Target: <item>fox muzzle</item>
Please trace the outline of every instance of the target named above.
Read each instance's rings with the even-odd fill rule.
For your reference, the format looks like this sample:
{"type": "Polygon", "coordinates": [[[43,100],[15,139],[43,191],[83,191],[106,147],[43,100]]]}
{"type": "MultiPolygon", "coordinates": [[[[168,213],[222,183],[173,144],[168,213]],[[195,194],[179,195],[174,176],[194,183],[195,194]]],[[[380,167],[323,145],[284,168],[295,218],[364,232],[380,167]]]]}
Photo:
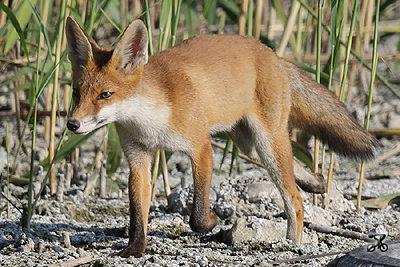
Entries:
{"type": "Polygon", "coordinates": [[[80,122],[77,120],[73,119],[69,119],[67,123],[67,127],[70,131],[74,132],[79,129],[80,125],[80,122]]]}

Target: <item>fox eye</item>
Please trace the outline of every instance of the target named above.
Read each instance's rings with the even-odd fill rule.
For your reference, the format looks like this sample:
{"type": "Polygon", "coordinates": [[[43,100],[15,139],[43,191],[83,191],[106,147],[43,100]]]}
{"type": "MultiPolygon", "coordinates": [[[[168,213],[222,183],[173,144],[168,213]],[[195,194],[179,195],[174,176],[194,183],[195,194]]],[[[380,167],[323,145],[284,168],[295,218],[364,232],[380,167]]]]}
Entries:
{"type": "Polygon", "coordinates": [[[79,97],[79,90],[75,88],[73,88],[73,95],[76,95],[74,96],[79,97]]]}
{"type": "Polygon", "coordinates": [[[98,99],[106,99],[112,96],[114,94],[111,92],[105,92],[101,93],[98,97],[98,99]]]}

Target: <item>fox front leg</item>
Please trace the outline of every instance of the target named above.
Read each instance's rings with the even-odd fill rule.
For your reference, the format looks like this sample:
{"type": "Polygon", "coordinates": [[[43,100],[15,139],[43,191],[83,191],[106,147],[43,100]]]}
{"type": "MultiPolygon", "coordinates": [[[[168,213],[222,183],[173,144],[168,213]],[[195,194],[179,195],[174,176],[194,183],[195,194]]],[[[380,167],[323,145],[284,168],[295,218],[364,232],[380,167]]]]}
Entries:
{"type": "Polygon", "coordinates": [[[128,245],[125,249],[114,255],[123,257],[127,257],[131,256],[140,257],[144,256],[144,252],[147,244],[146,241],[146,237],[150,200],[150,171],[151,157],[149,153],[145,152],[137,151],[133,154],[129,153],[130,150],[124,149],[127,158],[129,162],[130,171],[129,182],[129,200],[130,216],[129,239],[128,245]]]}

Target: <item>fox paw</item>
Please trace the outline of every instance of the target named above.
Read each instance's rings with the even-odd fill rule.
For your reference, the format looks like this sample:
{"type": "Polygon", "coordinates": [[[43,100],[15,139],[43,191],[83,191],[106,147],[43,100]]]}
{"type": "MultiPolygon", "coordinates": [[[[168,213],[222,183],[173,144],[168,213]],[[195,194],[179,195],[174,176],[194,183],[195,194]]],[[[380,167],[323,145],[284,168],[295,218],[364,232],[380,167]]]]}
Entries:
{"type": "Polygon", "coordinates": [[[218,216],[213,212],[215,211],[210,210],[209,216],[208,220],[204,220],[204,218],[196,218],[198,217],[192,215],[190,219],[189,224],[192,230],[196,232],[203,233],[211,231],[214,227],[218,224],[219,220],[218,216]]]}
{"type": "Polygon", "coordinates": [[[132,244],[129,245],[122,250],[118,252],[110,254],[112,255],[110,256],[119,256],[125,258],[129,258],[127,257],[133,256],[136,258],[143,257],[146,245],[146,244],[141,248],[132,244]]]}

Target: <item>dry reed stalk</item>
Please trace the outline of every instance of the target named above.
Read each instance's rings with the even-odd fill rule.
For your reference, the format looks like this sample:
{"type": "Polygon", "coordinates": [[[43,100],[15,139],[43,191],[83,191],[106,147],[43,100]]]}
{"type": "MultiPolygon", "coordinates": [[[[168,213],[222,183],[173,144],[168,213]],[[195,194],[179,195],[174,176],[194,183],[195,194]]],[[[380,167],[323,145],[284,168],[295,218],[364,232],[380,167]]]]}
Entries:
{"type": "MultiPolygon", "coordinates": [[[[372,55],[373,53],[372,67],[370,85],[369,89],[368,104],[367,114],[366,114],[364,126],[367,131],[368,131],[370,117],[370,113],[372,101],[372,96],[374,85],[378,61],[377,52],[378,30],[379,16],[380,0],[377,0],[376,7],[375,17],[375,21],[374,38],[373,50],[372,55]]],[[[365,160],[363,160],[361,165],[361,169],[360,173],[358,191],[356,209],[358,213],[360,210],[361,205],[362,187],[364,179],[365,160]]]]}
{"type": "MultiPolygon", "coordinates": [[[[363,1],[361,8],[358,26],[358,30],[355,37],[354,50],[357,53],[361,53],[362,56],[362,52],[360,49],[362,36],[364,32],[364,23],[366,15],[368,1],[363,1]]],[[[351,64],[349,74],[349,84],[346,96],[347,101],[351,101],[352,96],[351,94],[352,90],[352,86],[350,85],[354,84],[355,77],[357,66],[356,62],[351,62],[351,64]]],[[[361,64],[361,68],[365,68],[362,66],[361,64]]]]}
{"type": "Polygon", "coordinates": [[[168,174],[167,163],[165,153],[164,149],[163,151],[162,149],[160,153],[161,155],[162,167],[162,171],[164,183],[165,193],[167,197],[171,194],[171,191],[168,178],[168,174]]]}
{"type": "MultiPolygon", "coordinates": [[[[364,21],[364,25],[362,34],[364,34],[361,56],[365,53],[368,53],[370,39],[371,37],[371,32],[367,31],[365,31],[365,28],[370,28],[372,24],[374,4],[375,0],[367,0],[363,2],[367,3],[366,4],[366,8],[365,12],[366,12],[364,21]]],[[[363,65],[361,68],[361,80],[364,87],[367,88],[368,86],[367,78],[366,74],[367,70],[363,65]]]]}
{"type": "MultiPolygon", "coordinates": [[[[316,53],[317,57],[316,64],[316,82],[320,84],[321,66],[321,62],[320,60],[321,52],[322,22],[322,10],[323,0],[318,0],[318,8],[317,29],[317,48],[316,53]]],[[[319,140],[316,136],[315,138],[314,155],[314,163],[313,170],[315,175],[317,175],[319,171],[318,172],[319,154],[319,144],[320,144],[319,140]]],[[[313,204],[317,206],[317,194],[313,193],[313,204]]]]}
{"type": "MultiPolygon", "coordinates": [[[[22,142],[21,146],[22,150],[27,157],[28,161],[30,161],[30,152],[29,154],[27,148],[25,145],[22,138],[25,133],[21,133],[21,119],[22,117],[20,103],[21,92],[17,90],[14,94],[15,112],[16,122],[17,126],[17,134],[18,140],[22,140],[22,142]]],[[[22,77],[14,81],[15,87],[16,87],[25,83],[25,79],[26,78],[22,77]]],[[[16,59],[18,60],[20,57],[20,46],[16,45],[16,59]]],[[[15,72],[19,71],[17,70],[19,69],[15,68],[15,72]]],[[[14,169],[11,174],[12,176],[14,172],[14,169]]]]}
{"type": "MultiPolygon", "coordinates": [[[[46,101],[45,110],[50,112],[51,110],[52,105],[51,103],[53,91],[53,84],[49,84],[47,87],[46,97],[46,101]]],[[[49,143],[50,141],[50,131],[51,119],[50,117],[46,117],[45,120],[45,133],[44,138],[46,143],[49,143]]]]}
{"type": "MultiPolygon", "coordinates": [[[[343,4],[342,9],[343,7],[342,12],[343,16],[342,17],[342,24],[344,25],[348,25],[348,16],[349,16],[348,12],[349,4],[349,0],[342,0],[343,4]]],[[[343,40],[348,40],[351,38],[348,34],[348,32],[343,30],[340,37],[342,41],[343,40]]],[[[345,54],[346,50],[345,46],[341,46],[340,49],[340,53],[341,55],[345,54]]],[[[342,63],[339,69],[340,69],[340,77],[344,76],[343,75],[343,65],[342,63]]],[[[354,13],[354,10],[353,11],[354,13]]]]}
{"type": "Polygon", "coordinates": [[[266,1],[264,5],[263,6],[263,14],[265,14],[262,19],[263,21],[262,25],[263,24],[264,24],[266,28],[265,29],[266,33],[268,38],[270,38],[270,32],[271,22],[272,10],[271,4],[269,0],[264,0],[266,1]]]}
{"type": "Polygon", "coordinates": [[[86,20],[87,2],[87,0],[76,0],[79,6],[81,7],[80,12],[81,16],[81,20],[84,21],[86,20]]]}
{"type": "Polygon", "coordinates": [[[247,35],[251,36],[253,31],[253,20],[254,8],[254,4],[253,0],[249,1],[249,3],[247,21],[247,35]]]}
{"type": "MultiPolygon", "coordinates": [[[[172,11],[172,7],[170,7],[168,13],[167,19],[165,27],[166,31],[164,31],[164,35],[162,40],[162,44],[158,44],[161,45],[161,50],[163,50],[167,49],[168,45],[168,41],[170,37],[171,33],[171,23],[172,11]]],[[[161,31],[160,32],[161,34],[161,31]]]]}
{"type": "MultiPolygon", "coordinates": [[[[49,84],[47,87],[46,92],[46,98],[45,96],[46,101],[45,110],[50,112],[51,108],[51,101],[52,97],[51,96],[53,92],[53,84],[49,84]]],[[[41,17],[43,25],[47,25],[48,16],[48,12],[45,12],[48,10],[49,6],[49,0],[46,0],[43,2],[42,15],[41,17]]],[[[46,143],[50,143],[50,127],[51,121],[50,117],[46,117],[45,120],[45,134],[44,138],[46,143]]],[[[45,45],[44,41],[45,42],[44,38],[41,38],[41,47],[45,45]]],[[[52,52],[54,53],[54,48],[52,52]]]]}
{"type": "MultiPolygon", "coordinates": [[[[277,50],[276,49],[276,54],[279,56],[283,56],[284,49],[286,48],[288,42],[290,37],[292,34],[294,26],[295,26],[296,20],[300,6],[300,4],[298,1],[294,1],[294,3],[292,6],[291,11],[287,20],[286,26],[284,29],[283,36],[282,36],[280,44],[277,50]]],[[[293,47],[294,51],[295,50],[297,48],[293,47]]],[[[295,51],[296,55],[298,51],[295,51]]]]}
{"type": "MultiPolygon", "coordinates": [[[[41,22],[43,25],[47,25],[48,18],[49,12],[48,13],[49,7],[49,0],[43,0],[42,3],[41,22]]],[[[40,39],[41,43],[41,47],[45,47],[45,41],[43,33],[41,32],[40,34],[42,35],[40,39]]]]}
{"type": "Polygon", "coordinates": [[[238,20],[238,29],[239,27],[238,34],[241,35],[245,35],[246,18],[248,14],[248,0],[242,0],[240,7],[240,14],[238,20]]]}
{"type": "Polygon", "coordinates": [[[128,11],[128,0],[120,0],[120,28],[124,30],[127,25],[127,22],[126,15],[128,11]]]}
{"type": "Polygon", "coordinates": [[[261,22],[262,18],[263,4],[263,0],[256,0],[255,9],[255,16],[254,21],[253,36],[257,39],[259,39],[260,35],[261,22]]]}
{"type": "MultiPolygon", "coordinates": [[[[52,106],[51,114],[50,119],[50,125],[49,130],[50,128],[49,141],[49,159],[50,163],[52,161],[54,157],[55,141],[55,136],[56,116],[56,102],[55,97],[56,99],[58,91],[53,89],[53,96],[52,98],[54,99],[52,106]]],[[[52,195],[56,193],[56,189],[55,176],[52,168],[49,168],[50,175],[49,182],[51,196],[52,195]]]]}
{"type": "MultiPolygon", "coordinates": [[[[62,110],[68,110],[69,106],[70,94],[70,84],[64,84],[63,87],[63,100],[65,101],[60,101],[64,106],[60,105],[62,106],[58,107],[62,110]]],[[[65,51],[67,47],[67,40],[66,38],[62,38],[61,51],[65,51]]],[[[72,75],[72,73],[70,72],[64,72],[60,74],[65,78],[70,79],[71,79],[72,75]]],[[[60,119],[60,125],[62,125],[66,124],[66,120],[68,119],[63,116],[61,116],[60,119]]],[[[70,6],[72,0],[67,0],[67,6],[70,6]]],[[[69,14],[69,9],[67,9],[66,12],[65,16],[66,18],[69,14]]]]}
{"type": "Polygon", "coordinates": [[[400,128],[373,128],[369,129],[369,132],[374,135],[381,136],[387,136],[400,135],[400,128]]]}
{"type": "Polygon", "coordinates": [[[155,198],[155,190],[156,182],[158,175],[159,164],[160,156],[160,150],[157,150],[156,154],[154,159],[155,159],[153,167],[153,171],[151,183],[151,201],[153,202],[155,198]]]}
{"type": "Polygon", "coordinates": [[[106,166],[106,162],[105,159],[101,165],[99,179],[99,184],[100,198],[106,198],[107,196],[106,183],[107,185],[107,173],[106,166]]]}
{"type": "Polygon", "coordinates": [[[324,204],[324,209],[328,209],[329,207],[330,196],[330,192],[332,177],[333,173],[334,159],[334,152],[332,151],[330,151],[330,163],[328,171],[327,185],[326,188],[327,188],[326,193],[324,204]]]}
{"type": "Polygon", "coordinates": [[[363,46],[364,52],[367,52],[369,48],[369,43],[371,36],[372,32],[368,31],[365,31],[365,28],[372,28],[373,16],[374,6],[375,0],[367,0],[363,2],[367,2],[368,4],[365,17],[364,36],[364,41],[363,46]]]}
{"type": "MultiPolygon", "coordinates": [[[[7,18],[7,14],[4,12],[0,12],[0,28],[3,28],[4,24],[5,25],[7,18]]],[[[3,4],[6,6],[9,6],[9,0],[4,0],[3,4]]]]}
{"type": "MultiPolygon", "coordinates": [[[[302,8],[301,4],[298,13],[297,27],[296,30],[297,31],[296,38],[296,46],[295,50],[298,51],[302,51],[302,46],[301,48],[302,40],[302,28],[304,28],[303,23],[302,8]]],[[[300,53],[297,53],[297,57],[295,57],[298,62],[303,62],[302,59],[302,55],[301,57],[300,53]]]]}
{"type": "MultiPolygon", "coordinates": [[[[69,106],[71,91],[71,87],[69,84],[65,84],[63,87],[63,96],[64,94],[63,101],[64,99],[63,104],[64,105],[63,110],[68,110],[69,106]]],[[[71,79],[72,77],[71,73],[69,72],[65,72],[64,74],[63,72],[63,77],[65,77],[67,79],[71,79]]],[[[67,118],[62,118],[62,122],[63,121],[66,123],[67,118]]],[[[63,123],[62,123],[60,124],[65,124],[63,123]]]]}
{"type": "Polygon", "coordinates": [[[136,19],[137,18],[138,18],[141,13],[142,15],[143,10],[143,7],[141,3],[141,0],[131,0],[131,5],[132,5],[131,9],[131,13],[132,17],[136,19]]]}
{"type": "MultiPolygon", "coordinates": [[[[55,153],[54,154],[55,148],[55,131],[56,121],[57,115],[56,117],[59,90],[58,86],[59,70],[59,65],[61,53],[63,36],[62,32],[64,28],[64,20],[59,24],[58,32],[61,34],[58,34],[56,43],[55,44],[56,53],[55,54],[55,60],[54,64],[56,65],[56,69],[54,73],[54,84],[52,98],[51,118],[50,131],[49,154],[49,162],[53,161],[55,153]]],[[[55,177],[52,168],[49,168],[50,176],[49,183],[51,194],[55,194],[56,190],[55,177]]],[[[65,0],[61,1],[61,7],[60,16],[63,20],[68,14],[68,10],[66,7],[67,4],[65,0]]]]}
{"type": "MultiPolygon", "coordinates": [[[[319,172],[318,168],[319,162],[319,145],[320,143],[318,138],[315,138],[314,155],[314,160],[313,171],[316,176],[319,172]]],[[[314,193],[313,196],[313,204],[316,205],[317,205],[317,194],[314,193]]]]}

